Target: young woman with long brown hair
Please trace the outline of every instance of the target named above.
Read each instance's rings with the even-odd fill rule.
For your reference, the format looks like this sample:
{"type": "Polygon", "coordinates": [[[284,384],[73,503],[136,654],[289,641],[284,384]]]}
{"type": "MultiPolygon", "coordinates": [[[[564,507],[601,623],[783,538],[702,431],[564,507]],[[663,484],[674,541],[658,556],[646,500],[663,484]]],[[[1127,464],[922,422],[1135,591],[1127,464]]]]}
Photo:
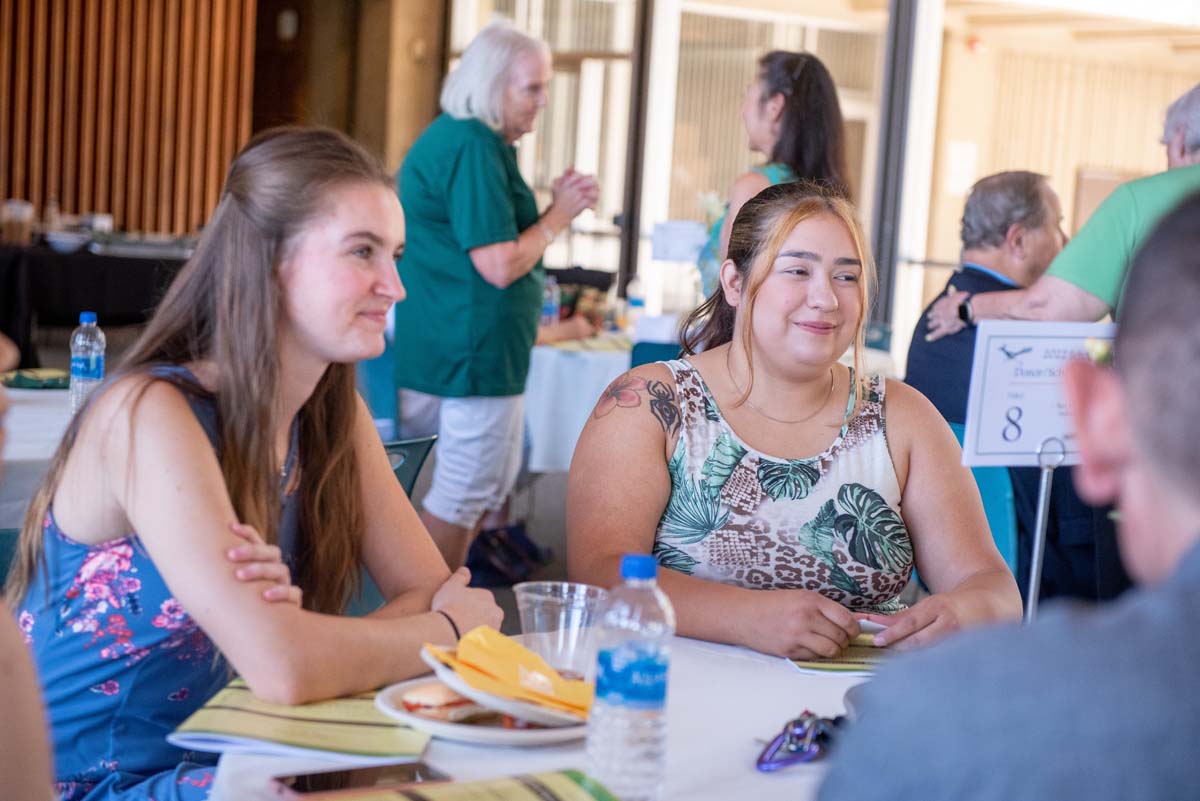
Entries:
{"type": "Polygon", "coordinates": [[[222,196],[196,250],[117,372],[74,418],[26,520],[6,592],[40,668],[54,741],[59,789],[65,799],[204,798],[213,776],[162,739],[237,671],[263,699],[292,704],[370,689],[423,672],[419,646],[484,623],[498,625],[500,613],[489,593],[467,589],[465,571],[451,575],[392,472],[365,405],[354,390],[354,362],[381,353],[387,309],[404,296],[393,263],[404,242],[403,215],[389,179],[374,159],[342,134],[320,129],[276,129],[254,138],[231,164],[222,196]],[[356,588],[364,565],[389,603],[366,619],[336,617],[356,588]],[[291,573],[303,594],[303,607],[287,589],[291,573]]]}
{"type": "Polygon", "coordinates": [[[660,583],[675,605],[680,635],[738,644],[788,657],[835,656],[859,631],[861,618],[884,624],[875,642],[903,649],[922,645],[965,625],[1020,616],[1016,584],[990,538],[979,495],[951,431],[929,401],[909,387],[838,363],[852,342],[860,354],[874,269],[852,207],[833,189],[790,182],[765,189],[742,206],[733,224],[719,290],[688,320],[699,328],[683,342],[686,359],[641,366],[615,381],[601,398],[579,441],[571,468],[567,504],[569,573],[576,580],[606,585],[615,582],[622,552],[654,553],[661,566],[660,583]],[[904,610],[897,600],[915,565],[934,594],[904,610]]]}

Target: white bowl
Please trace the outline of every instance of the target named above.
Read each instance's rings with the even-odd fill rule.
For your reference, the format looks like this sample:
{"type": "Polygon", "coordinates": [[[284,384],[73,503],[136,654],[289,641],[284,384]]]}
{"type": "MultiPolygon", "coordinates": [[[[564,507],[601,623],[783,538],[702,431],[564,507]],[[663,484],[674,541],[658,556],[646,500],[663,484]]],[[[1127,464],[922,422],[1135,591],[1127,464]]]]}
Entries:
{"type": "Polygon", "coordinates": [[[44,236],[48,245],[56,252],[63,254],[74,253],[87,244],[92,239],[91,234],[83,232],[56,231],[44,233],[44,236]]]}

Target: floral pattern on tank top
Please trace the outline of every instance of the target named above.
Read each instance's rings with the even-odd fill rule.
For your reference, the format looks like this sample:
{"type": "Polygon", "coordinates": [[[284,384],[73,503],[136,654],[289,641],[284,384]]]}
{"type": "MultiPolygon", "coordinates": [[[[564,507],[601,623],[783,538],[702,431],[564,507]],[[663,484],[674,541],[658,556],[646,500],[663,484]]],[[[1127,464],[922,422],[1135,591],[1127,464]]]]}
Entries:
{"type": "MultiPolygon", "coordinates": [[[[673,491],[657,528],[653,553],[661,565],[696,577],[754,589],[802,589],[815,591],[854,610],[892,612],[900,608],[898,598],[914,568],[912,544],[900,513],[900,490],[886,441],[884,410],[885,381],[877,375],[868,377],[866,396],[831,446],[809,459],[779,459],[750,448],[729,428],[697,370],[687,361],[664,362],[674,375],[682,422],[679,440],[668,465],[673,491]]],[[[847,403],[847,413],[854,407],[853,392],[847,403]]]]}

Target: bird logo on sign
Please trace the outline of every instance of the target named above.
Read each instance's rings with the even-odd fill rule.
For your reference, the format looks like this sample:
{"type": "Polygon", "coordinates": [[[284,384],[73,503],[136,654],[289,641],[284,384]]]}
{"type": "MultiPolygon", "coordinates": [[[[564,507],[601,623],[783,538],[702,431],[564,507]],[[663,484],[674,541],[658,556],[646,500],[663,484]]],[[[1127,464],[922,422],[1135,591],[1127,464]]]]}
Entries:
{"type": "Polygon", "coordinates": [[[1007,346],[1001,345],[999,349],[1007,358],[1009,361],[1014,360],[1023,355],[1030,352],[1033,350],[1032,346],[1023,348],[1019,350],[1009,350],[1007,346]]]}

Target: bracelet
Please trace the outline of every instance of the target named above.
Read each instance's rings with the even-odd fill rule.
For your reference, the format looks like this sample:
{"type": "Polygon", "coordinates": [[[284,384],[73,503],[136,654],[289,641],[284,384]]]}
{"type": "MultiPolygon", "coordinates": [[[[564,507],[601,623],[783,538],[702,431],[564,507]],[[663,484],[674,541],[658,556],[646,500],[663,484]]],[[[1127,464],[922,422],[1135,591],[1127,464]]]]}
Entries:
{"type": "Polygon", "coordinates": [[[546,245],[548,246],[553,243],[556,236],[552,230],[540,220],[539,220],[534,223],[538,229],[546,239],[546,245]]]}
{"type": "Polygon", "coordinates": [[[461,635],[458,627],[452,617],[444,611],[440,610],[432,610],[444,617],[449,623],[453,631],[456,643],[461,638],[461,635]]]}

